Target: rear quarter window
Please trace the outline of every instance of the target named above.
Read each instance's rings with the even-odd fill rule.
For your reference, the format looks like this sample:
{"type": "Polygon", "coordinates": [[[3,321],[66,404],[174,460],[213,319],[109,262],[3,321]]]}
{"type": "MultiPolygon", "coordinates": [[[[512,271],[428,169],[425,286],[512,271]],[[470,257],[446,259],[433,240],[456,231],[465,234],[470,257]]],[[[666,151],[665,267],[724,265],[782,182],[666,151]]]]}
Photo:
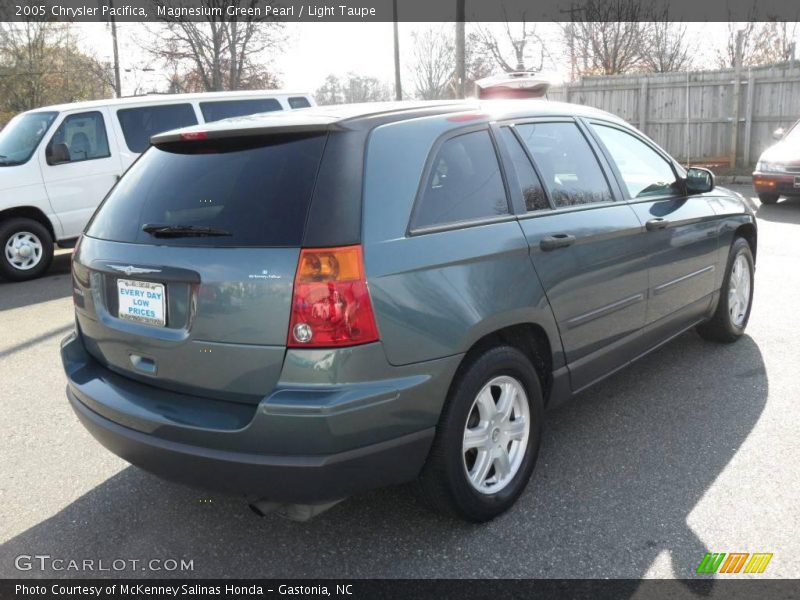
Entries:
{"type": "Polygon", "coordinates": [[[310,107],[311,105],[308,99],[304,97],[290,97],[288,100],[291,109],[296,109],[310,107]]]}
{"type": "Polygon", "coordinates": [[[128,171],[100,208],[87,229],[87,236],[113,241],[178,246],[278,247],[299,246],[302,240],[307,213],[326,139],[325,135],[307,135],[200,142],[178,142],[150,148],[128,171]],[[210,237],[156,237],[144,231],[144,225],[206,227],[224,231],[229,235],[210,237]]]}
{"type": "Polygon", "coordinates": [[[152,136],[169,130],[197,124],[198,122],[192,104],[175,104],[171,105],[148,106],[117,110],[117,114],[126,144],[131,152],[142,153],[148,148],[152,136]]]}
{"type": "Polygon", "coordinates": [[[431,163],[412,218],[412,229],[421,228],[506,215],[510,212],[496,152],[488,130],[481,130],[459,135],[446,140],[436,152],[431,163]]]}

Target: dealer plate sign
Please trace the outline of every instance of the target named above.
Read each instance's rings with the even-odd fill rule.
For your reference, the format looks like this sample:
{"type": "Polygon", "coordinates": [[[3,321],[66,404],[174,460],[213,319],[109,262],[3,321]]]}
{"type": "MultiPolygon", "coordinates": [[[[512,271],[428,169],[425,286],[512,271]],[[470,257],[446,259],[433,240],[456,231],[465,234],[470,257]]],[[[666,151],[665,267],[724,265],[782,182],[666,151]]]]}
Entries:
{"type": "Polygon", "coordinates": [[[162,327],[165,326],[166,303],[165,298],[165,284],[124,279],[117,279],[119,306],[118,314],[119,318],[162,327]]]}

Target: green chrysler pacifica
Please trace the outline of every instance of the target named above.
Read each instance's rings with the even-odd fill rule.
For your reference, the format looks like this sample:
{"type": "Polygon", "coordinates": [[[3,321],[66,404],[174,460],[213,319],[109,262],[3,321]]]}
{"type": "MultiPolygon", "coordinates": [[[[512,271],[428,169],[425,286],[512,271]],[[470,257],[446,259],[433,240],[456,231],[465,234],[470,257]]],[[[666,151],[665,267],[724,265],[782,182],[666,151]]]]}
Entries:
{"type": "Polygon", "coordinates": [[[258,512],[274,507],[308,515],[362,490],[415,480],[433,507],[472,521],[486,521],[509,509],[525,488],[536,463],[546,408],[562,402],[690,328],[715,342],[735,342],[747,326],[753,293],[757,230],[753,211],[739,194],[717,187],[709,170],[683,167],[623,120],[595,109],[540,100],[351,105],[255,115],[160,134],[111,191],[87,227],[75,251],[72,270],[76,328],[61,344],[68,398],[79,419],[101,444],[131,463],[167,479],[244,496],[258,512]]]}

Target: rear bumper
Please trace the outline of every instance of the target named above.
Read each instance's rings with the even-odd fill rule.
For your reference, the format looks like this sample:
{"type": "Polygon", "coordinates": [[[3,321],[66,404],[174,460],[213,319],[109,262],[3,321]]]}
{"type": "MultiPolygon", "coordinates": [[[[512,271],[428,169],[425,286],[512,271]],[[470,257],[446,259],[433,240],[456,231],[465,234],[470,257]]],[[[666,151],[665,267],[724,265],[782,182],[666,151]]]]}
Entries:
{"type": "Polygon", "coordinates": [[[344,498],[357,492],[411,480],[416,476],[428,453],[434,430],[429,429],[381,443],[337,454],[318,456],[284,456],[249,454],[198,447],[165,440],[124,427],[95,413],[82,403],[68,387],[67,394],[73,409],[86,429],[107,449],[134,465],[161,477],[196,487],[230,493],[250,495],[282,503],[315,503],[344,498]]]}
{"type": "MultiPolygon", "coordinates": [[[[256,497],[283,503],[316,503],[339,499],[366,490],[409,481],[418,476],[428,454],[442,402],[458,360],[446,359],[412,367],[419,373],[401,372],[393,379],[343,385],[286,386],[275,391],[257,406],[207,399],[175,393],[127,379],[102,366],[86,352],[78,335],[73,334],[62,342],[62,358],[68,378],[67,393],[70,404],[83,425],[103,446],[132,464],[167,479],[210,490],[256,497]]],[[[283,369],[288,380],[298,374],[296,366],[283,369]]]]}
{"type": "Polygon", "coordinates": [[[753,184],[757,193],[762,194],[767,194],[788,195],[795,196],[800,195],[800,187],[795,187],[795,182],[796,178],[800,179],[800,175],[768,172],[753,172],[753,184]]]}

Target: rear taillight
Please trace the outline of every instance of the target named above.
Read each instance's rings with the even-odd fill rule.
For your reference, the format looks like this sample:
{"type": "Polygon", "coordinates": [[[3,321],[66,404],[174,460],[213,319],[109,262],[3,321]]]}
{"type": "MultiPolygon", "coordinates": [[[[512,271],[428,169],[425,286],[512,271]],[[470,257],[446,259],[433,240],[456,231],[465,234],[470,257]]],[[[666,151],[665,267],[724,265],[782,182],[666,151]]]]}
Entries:
{"type": "Polygon", "coordinates": [[[185,132],[180,134],[181,140],[187,141],[206,140],[208,136],[208,133],[204,131],[194,131],[192,132],[185,132]]]}
{"type": "Polygon", "coordinates": [[[76,242],[72,249],[71,255],[71,259],[72,261],[77,254],[83,237],[81,234],[76,241],[76,242]]]}
{"type": "Polygon", "coordinates": [[[370,343],[379,339],[376,323],[366,282],[362,251],[360,246],[318,249],[305,249],[301,251],[294,286],[290,324],[287,343],[288,347],[339,347],[370,343]]]}

